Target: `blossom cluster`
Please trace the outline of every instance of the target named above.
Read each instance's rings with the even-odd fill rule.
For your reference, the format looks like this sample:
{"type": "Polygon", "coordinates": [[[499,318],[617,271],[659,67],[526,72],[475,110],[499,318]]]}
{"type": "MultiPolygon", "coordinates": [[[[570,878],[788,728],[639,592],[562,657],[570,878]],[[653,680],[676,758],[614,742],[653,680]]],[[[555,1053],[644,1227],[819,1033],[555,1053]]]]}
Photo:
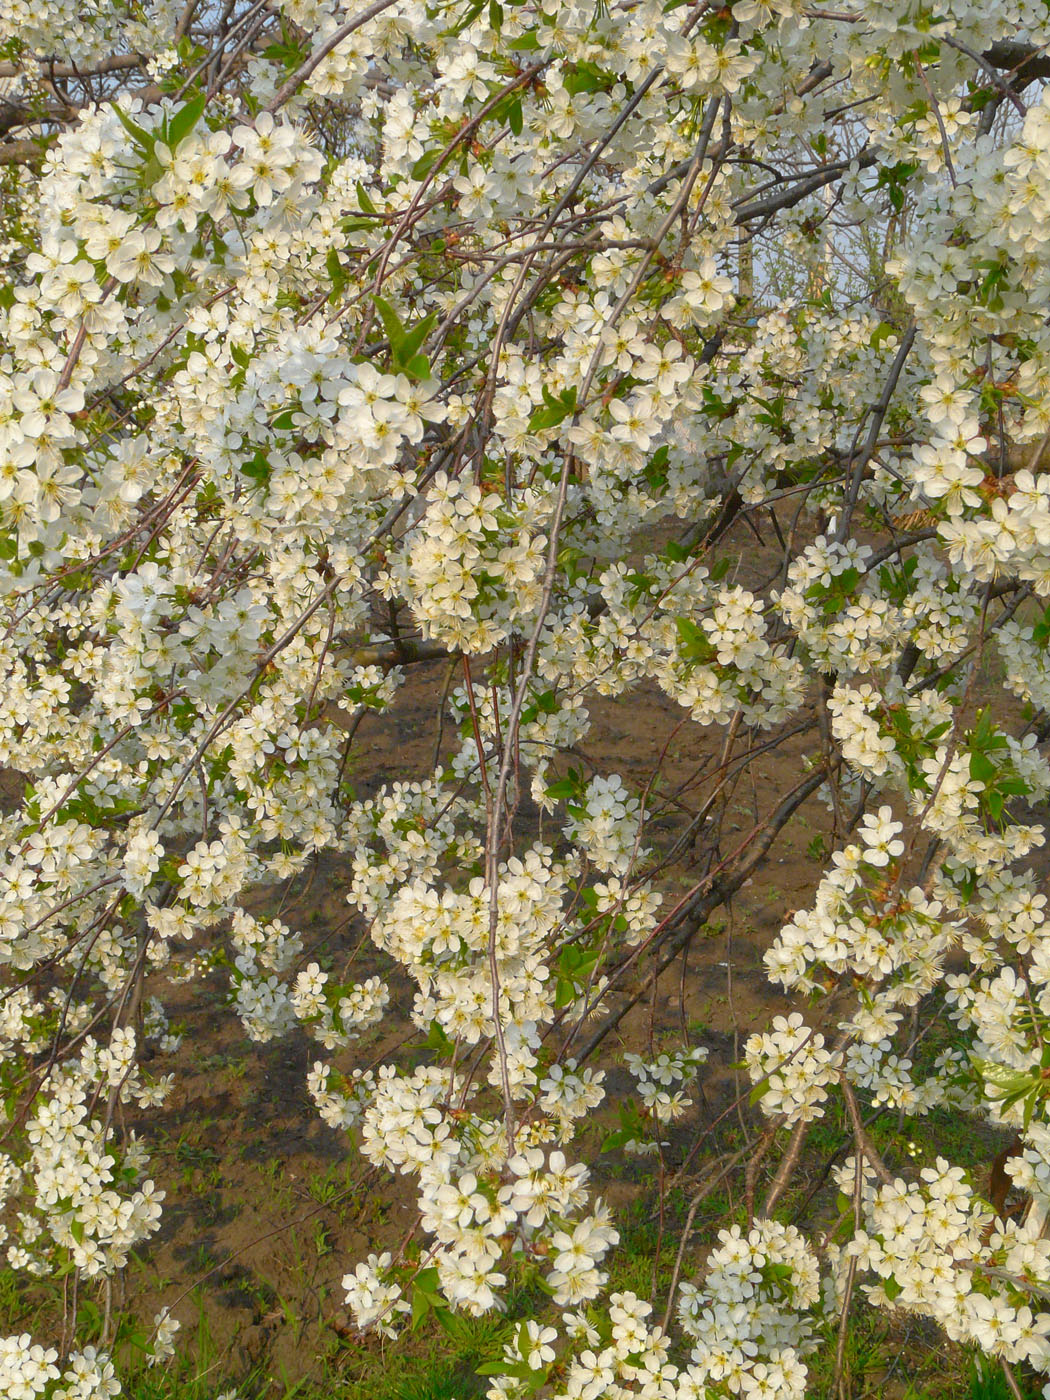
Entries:
{"type": "MultiPolygon", "coordinates": [[[[1050,91],[1045,4],[952,0],[934,16],[896,0],[840,12],[786,0],[735,0],[727,7],[391,0],[350,10],[330,0],[232,1],[218,26],[209,7],[0,0],[0,765],[0,1087],[9,1106],[0,1188],[7,1265],[34,1278],[75,1278],[74,1299],[102,1290],[157,1230],[162,1196],[125,1108],[149,1118],[170,1093],[171,991],[224,975],[232,1017],[256,1045],[304,1033],[323,1049],[303,1085],[326,1126],[353,1133],[368,1163],[412,1179],[419,1251],[375,1248],[343,1280],[356,1324],[393,1335],[414,1312],[503,1308],[518,1270],[538,1272],[552,1307],[502,1340],[491,1400],[548,1390],[567,1400],[801,1396],[820,1326],[861,1277],[867,1300],[933,1317],[950,1335],[1045,1370],[1050,1259],[1039,1232],[1050,1203],[1050,935],[1034,854],[1044,843],[1050,571],[1050,91]],[[674,1334],[631,1292],[606,1293],[618,1231],[586,1161],[589,1120],[605,1112],[615,1066],[587,1063],[676,951],[760,872],[783,827],[819,795],[831,810],[834,853],[764,954],[769,980],[812,1005],[746,1029],[742,1054],[755,1105],[801,1149],[812,1121],[844,1101],[855,1132],[841,1247],[753,1212],[682,1257],[674,1334]],[[950,1103],[1020,1134],[1008,1172],[1031,1199],[1024,1221],[996,1221],[947,1161],[898,1179],[878,1165],[856,1117],[858,1095],[905,1116],[950,1103]],[[352,971],[273,888],[335,869],[369,965],[352,971]],[[650,760],[648,772],[590,742],[614,701],[650,760]],[[398,733],[397,766],[367,771],[375,726],[398,733]],[[405,1000],[404,1053],[372,1054],[405,1000]],[[925,1054],[937,1003],[953,1043],[925,1054]],[[637,696],[668,730],[634,733],[637,696]],[[424,689],[432,742],[414,742],[424,689]]],[[[689,1043],[625,1059],[635,1085],[618,1145],[666,1158],[709,1047],[689,1043]]],[[[106,1352],[79,1345],[80,1314],[59,1351],[27,1335],[0,1339],[0,1390],[94,1400],[118,1385],[106,1352]]],[[[173,1348],[177,1318],[154,1319],[153,1359],[173,1348]]]]}

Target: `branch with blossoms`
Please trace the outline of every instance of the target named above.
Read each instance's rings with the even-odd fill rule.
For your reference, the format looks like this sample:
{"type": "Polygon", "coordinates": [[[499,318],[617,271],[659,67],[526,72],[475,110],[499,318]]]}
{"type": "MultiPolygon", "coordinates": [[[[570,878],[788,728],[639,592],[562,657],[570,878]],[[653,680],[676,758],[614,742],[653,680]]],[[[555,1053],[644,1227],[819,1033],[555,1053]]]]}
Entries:
{"type": "MultiPolygon", "coordinates": [[[[113,1282],[158,1230],[163,1192],[149,1172],[149,1121],[174,1086],[173,989],[223,977],[231,1016],[252,1044],[305,1035],[320,1047],[303,1089],[331,1130],[352,1133],[372,1168],[411,1179],[414,1204],[399,1245],[380,1240],[343,1280],[354,1327],[383,1333],[504,1309],[522,1279],[550,1298],[542,1317],[514,1320],[483,1368],[489,1397],[635,1395],[803,1397],[820,1351],[845,1396],[849,1333],[862,1308],[906,1310],[1014,1372],[1049,1370],[1050,947],[1037,853],[1044,841],[1050,572],[1050,335],[1044,315],[1050,192],[1047,32],[1024,5],[954,5],[931,26],[904,8],[837,13],[782,0],[677,6],[259,3],[149,11],[11,0],[0,60],[0,609],[0,759],[19,787],[0,817],[0,1080],[6,1105],[0,1203],[7,1264],[21,1276],[67,1281],[56,1337],[0,1339],[0,1390],[115,1395],[113,1282]],[[691,951],[713,917],[733,909],[823,803],[831,836],[822,875],[764,950],[764,971],[789,1004],[745,1033],[730,1108],[711,1109],[718,1056],[687,1024],[691,951]],[[619,1240],[588,1131],[626,1070],[602,1147],[654,1161],[662,1244],[672,1187],[701,1155],[716,1159],[697,1191],[738,1178],[743,1209],[684,1216],[666,1296],[644,1299],[613,1285],[619,1240]],[[1014,1136],[998,1195],[940,1149],[922,1164],[875,1136],[881,1111],[909,1120],[962,1111],[1014,1136]],[[317,866],[330,857],[370,960],[335,965],[265,892],[317,866]],[[395,723],[440,660],[432,762],[411,755],[368,797],[352,790],[374,721],[395,723]],[[647,696],[672,714],[646,774],[610,772],[597,712],[647,696]],[[841,1199],[802,1194],[818,1120],[835,1114],[845,1136],[825,1168],[841,1199]],[[681,1034],[630,1028],[677,974],[681,1034]],[[717,1136],[732,1113],[746,1141],[736,1152],[717,1136]],[[365,1048],[393,1030],[400,1044],[384,1061],[365,1048]]],[[[151,1360],[171,1354],[178,1322],[167,1309],[153,1320],[151,1360]]]]}

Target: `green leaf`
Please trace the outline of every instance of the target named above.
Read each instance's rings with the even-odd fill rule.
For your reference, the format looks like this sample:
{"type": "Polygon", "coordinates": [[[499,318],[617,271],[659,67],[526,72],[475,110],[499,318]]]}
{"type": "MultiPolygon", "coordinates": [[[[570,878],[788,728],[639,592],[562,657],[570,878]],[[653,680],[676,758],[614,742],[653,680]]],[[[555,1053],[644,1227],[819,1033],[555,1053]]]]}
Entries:
{"type": "Polygon", "coordinates": [[[537,50],[541,47],[538,34],[535,30],[531,30],[509,41],[505,46],[511,51],[532,51],[537,50]]]}
{"type": "Polygon", "coordinates": [[[885,340],[897,337],[899,333],[896,328],[890,323],[881,320],[872,333],[869,339],[869,343],[872,348],[878,348],[885,340]]]}
{"type": "Polygon", "coordinates": [[[665,444],[657,449],[648,460],[645,469],[646,480],[651,486],[666,485],[666,468],[669,457],[669,446],[665,444]]]}
{"type": "Polygon", "coordinates": [[[182,140],[193,130],[203,113],[207,102],[207,93],[202,93],[189,101],[177,112],[171,116],[166,125],[166,145],[174,152],[182,140]]]}
{"type": "Polygon", "coordinates": [[[420,354],[413,357],[401,366],[409,378],[415,381],[424,381],[431,378],[431,369],[429,359],[424,355],[420,354]]]}
{"type": "Polygon", "coordinates": [[[485,0],[474,0],[459,23],[443,32],[443,37],[451,37],[459,34],[469,27],[480,15],[484,6],[485,0]]]}
{"type": "Polygon", "coordinates": [[[613,75],[601,69],[593,63],[586,61],[571,64],[564,73],[564,89],[571,95],[608,90],[614,83],[613,75]]]}
{"type": "Polygon", "coordinates": [[[448,1036],[439,1022],[435,1019],[431,1022],[425,1044],[427,1048],[435,1050],[445,1054],[450,1053],[454,1048],[454,1043],[448,1036]]]}
{"type": "Polygon", "coordinates": [[[286,71],[290,72],[301,64],[306,57],[301,48],[296,45],[288,43],[272,43],[263,52],[264,57],[272,63],[280,64],[286,71]]]}
{"type": "Polygon", "coordinates": [[[1032,790],[1030,785],[1020,775],[1011,773],[1000,773],[996,786],[1001,793],[1008,796],[1017,795],[1021,796],[1029,794],[1032,790]]]}
{"type": "Polygon", "coordinates": [[[573,385],[555,398],[544,384],[542,391],[544,406],[534,410],[529,419],[529,428],[531,432],[543,431],[558,424],[575,411],[577,390],[573,385]]]}
{"type": "Polygon", "coordinates": [[[982,752],[972,752],[970,756],[970,776],[975,781],[986,783],[994,778],[998,770],[996,764],[982,752]]]}
{"type": "Polygon", "coordinates": [[[553,714],[558,711],[559,705],[555,691],[547,690],[535,696],[531,704],[522,711],[522,723],[531,723],[541,714],[553,714]]]}
{"type": "Polygon", "coordinates": [[[379,212],[370,197],[362,182],[358,181],[356,185],[356,190],[358,198],[359,206],[363,212],[375,215],[379,212]]]}
{"type": "Polygon", "coordinates": [[[571,979],[560,977],[556,979],[555,1006],[560,1008],[570,1004],[579,997],[579,989],[571,979]]]}
{"type": "Polygon", "coordinates": [[[405,330],[393,306],[385,299],[377,295],[373,299],[382,321],[391,347],[396,354],[405,339],[405,330]]]}
{"type": "Polygon", "coordinates": [[[407,362],[416,354],[426,337],[437,323],[437,312],[432,312],[410,329],[404,330],[402,336],[397,353],[400,360],[407,362]]]}
{"type": "Polygon", "coordinates": [[[429,1267],[420,1271],[413,1279],[414,1287],[434,1299],[440,1299],[440,1276],[437,1267],[429,1267]]]}
{"type": "Polygon", "coordinates": [[[892,1275],[891,1275],[882,1282],[883,1291],[891,1302],[898,1297],[903,1290],[901,1286],[892,1275]]]}
{"type": "Polygon", "coordinates": [[[716,654],[715,649],[703,629],[691,619],[686,617],[677,617],[676,628],[679,642],[678,651],[683,660],[694,663],[705,663],[714,659],[716,654]]]}
{"type": "Polygon", "coordinates": [[[329,250],[326,259],[326,268],[328,272],[332,289],[328,299],[331,302],[339,296],[345,287],[348,279],[347,273],[340,261],[338,251],[334,248],[329,250]]]}
{"type": "Polygon", "coordinates": [[[901,161],[891,166],[881,168],[877,176],[875,189],[882,188],[886,190],[892,206],[897,213],[903,208],[905,196],[905,185],[918,168],[918,164],[901,161]]]}
{"type": "Polygon", "coordinates": [[[413,179],[420,181],[425,178],[439,158],[441,152],[438,147],[425,152],[412,166],[411,175],[413,179]]]}
{"type": "Polygon", "coordinates": [[[601,1151],[613,1150],[630,1141],[643,1138],[646,1134],[646,1124],[634,1100],[629,1100],[619,1105],[618,1111],[621,1127],[607,1136],[602,1145],[601,1151]]]}
{"type": "Polygon", "coordinates": [[[520,136],[523,130],[523,115],[522,104],[520,98],[516,98],[511,104],[508,111],[507,118],[508,124],[513,135],[520,136]]]}
{"type": "Polygon", "coordinates": [[[546,795],[555,801],[566,800],[575,796],[578,791],[578,784],[570,778],[565,778],[547,786],[546,795]]]}
{"type": "Polygon", "coordinates": [[[435,1318],[442,1330],[458,1341],[462,1341],[463,1333],[463,1324],[461,1319],[457,1319],[447,1307],[431,1305],[435,1318]]]}
{"type": "Polygon", "coordinates": [[[136,146],[144,153],[151,152],[156,140],[155,136],[136,123],[127,115],[119,104],[115,103],[111,105],[118,119],[128,132],[136,146]]]}
{"type": "Polygon", "coordinates": [[[266,484],[270,479],[272,468],[263,450],[259,449],[252,458],[240,465],[239,469],[241,473],[260,485],[266,484]]]}
{"type": "Polygon", "coordinates": [[[415,1331],[425,1319],[430,1311],[432,1306],[428,1295],[416,1287],[412,1293],[411,1330],[415,1331]]]}
{"type": "Polygon", "coordinates": [[[443,1314],[448,1315],[448,1309],[441,1293],[439,1273],[435,1266],[420,1271],[413,1280],[411,1326],[414,1331],[430,1312],[434,1312],[441,1323],[443,1314]]]}

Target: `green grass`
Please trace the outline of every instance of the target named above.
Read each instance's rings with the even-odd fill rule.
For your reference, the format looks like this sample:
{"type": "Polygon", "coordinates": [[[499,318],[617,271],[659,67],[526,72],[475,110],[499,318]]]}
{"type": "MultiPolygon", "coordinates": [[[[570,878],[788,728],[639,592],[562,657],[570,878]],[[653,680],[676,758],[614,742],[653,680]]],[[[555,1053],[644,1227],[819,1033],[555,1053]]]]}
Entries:
{"type": "MultiPolygon", "coordinates": [[[[967,1400],[1014,1400],[1012,1392],[1002,1369],[984,1358],[979,1358],[972,1363],[970,1375],[970,1388],[967,1400]]],[[[1025,1400],[1036,1400],[1042,1393],[1040,1384],[1036,1381],[1026,1384],[1023,1378],[1015,1376],[1025,1400]]]]}
{"type": "MultiPolygon", "coordinates": [[[[289,1379],[269,1351],[250,1372],[236,1374],[229,1352],[219,1353],[208,1336],[205,1297],[198,1294],[199,1322],[185,1328],[177,1358],[152,1369],[140,1364],[130,1346],[119,1349],[116,1358],[128,1400],[214,1400],[230,1392],[242,1400],[475,1400],[489,1385],[477,1367],[497,1359],[516,1320],[558,1316],[559,1311],[527,1271],[507,1291],[507,1313],[476,1319],[455,1315],[444,1331],[432,1317],[395,1340],[345,1338],[331,1327],[301,1343],[319,1354],[302,1357],[294,1371],[311,1370],[311,1381],[289,1379]]],[[[1015,1400],[1000,1369],[945,1341],[931,1323],[870,1307],[858,1288],[845,1352],[846,1389],[852,1400],[882,1400],[888,1394],[908,1400],[1015,1400]]],[[[655,1303],[657,1321],[662,1313],[692,1197],[688,1186],[668,1192],[661,1230],[654,1164],[605,1157],[601,1170],[633,1176],[641,1195],[616,1213],[621,1245],[608,1256],[609,1291],[631,1291],[655,1303]]],[[[941,1155],[968,1168],[976,1188],[982,1192],[1001,1136],[965,1114],[948,1109],[901,1121],[893,1109],[874,1118],[871,1103],[859,1095],[872,1140],[891,1168],[909,1175],[941,1155]]],[[[776,1215],[818,1235],[834,1221],[836,1187],[825,1167],[832,1158],[840,1164],[852,1149],[852,1133],[841,1102],[831,1099],[826,1116],[811,1124],[796,1183],[780,1199],[776,1215]]],[[[282,1296],[270,1290],[262,1302],[284,1315],[274,1323],[288,1355],[305,1327],[295,1295],[313,1298],[313,1321],[338,1314],[338,1301],[310,1289],[311,1262],[333,1248],[322,1221],[297,1244],[292,1269],[305,1283],[282,1296]]],[[[276,1160],[261,1164],[261,1183],[271,1200],[298,1210],[304,1201],[330,1205],[340,1217],[362,1203],[345,1198],[353,1176],[346,1162],[323,1167],[296,1182],[276,1160]]],[[[740,1170],[699,1205],[683,1255],[681,1278],[692,1279],[719,1227],[747,1222],[740,1170]]],[[[198,1190],[207,1188],[217,1164],[206,1123],[168,1139],[163,1148],[174,1170],[188,1175],[198,1190]]],[[[0,1270],[0,1331],[30,1330],[47,1309],[39,1286],[18,1281],[10,1270],[0,1270]]],[[[833,1400],[837,1324],[827,1322],[819,1350],[808,1359],[807,1400],[833,1400]]],[[[691,1167],[702,1179],[704,1159],[745,1145],[742,1131],[732,1119],[707,1140],[691,1167]]],[[[953,1033],[947,1025],[924,1039],[914,1072],[918,1078],[953,1033]]],[[[782,1144],[765,1161],[756,1183],[756,1201],[761,1203],[782,1144]]],[[[1038,1400],[1040,1386],[1018,1377],[1025,1400],[1038,1400]]],[[[202,1270],[216,1261],[204,1245],[192,1266],[202,1270]]],[[[366,1214],[382,1215],[387,1204],[377,1192],[366,1214]]]]}
{"type": "Polygon", "coordinates": [[[129,1400],[217,1400],[221,1396],[236,1396],[236,1400],[470,1400],[482,1392],[483,1379],[476,1376],[472,1366],[461,1366],[457,1360],[438,1357],[401,1364],[392,1354],[386,1361],[389,1372],[352,1378],[334,1373],[317,1382],[293,1381],[272,1376],[263,1366],[241,1377],[219,1377],[212,1371],[185,1366],[139,1371],[124,1377],[124,1396],[129,1400]]]}
{"type": "MultiPolygon", "coordinates": [[[[541,1318],[552,1305],[531,1275],[507,1291],[508,1313],[477,1318],[453,1316],[444,1329],[429,1319],[418,1331],[406,1330],[396,1341],[343,1339],[333,1333],[314,1379],[293,1381],[268,1360],[243,1374],[232,1373],[211,1342],[202,1297],[197,1327],[189,1329],[192,1355],[185,1351],[161,1366],[129,1365],[129,1356],[116,1357],[127,1400],[214,1400],[231,1395],[238,1400],[478,1400],[490,1382],[478,1373],[479,1365],[497,1359],[516,1318],[541,1318]]],[[[870,1307],[858,1292],[846,1346],[844,1375],[851,1400],[880,1400],[887,1391],[906,1400],[1014,1400],[1000,1369],[945,1341],[930,1323],[870,1307]]],[[[687,1201],[679,1191],[667,1201],[661,1237],[651,1198],[637,1202],[621,1220],[621,1246],[610,1259],[610,1291],[630,1289],[643,1297],[651,1296],[655,1277],[658,1310],[666,1294],[684,1222],[687,1201]]],[[[808,1358],[807,1400],[833,1400],[837,1325],[831,1320],[825,1325],[819,1350],[808,1358]]],[[[684,1256],[683,1277],[688,1278],[702,1250],[704,1233],[691,1239],[684,1256]]],[[[1039,1400],[1039,1384],[1017,1377],[1025,1400],[1039,1400]]],[[[724,1200],[711,1202],[715,1214],[729,1206],[724,1200]]]]}

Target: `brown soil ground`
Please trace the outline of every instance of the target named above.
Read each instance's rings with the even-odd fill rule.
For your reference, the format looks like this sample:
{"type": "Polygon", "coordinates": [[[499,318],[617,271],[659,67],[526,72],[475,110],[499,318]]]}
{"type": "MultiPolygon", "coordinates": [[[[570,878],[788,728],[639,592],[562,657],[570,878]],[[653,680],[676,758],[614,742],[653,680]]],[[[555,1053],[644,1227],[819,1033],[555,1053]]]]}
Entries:
{"type": "MultiPolygon", "coordinates": [[[[162,1113],[150,1113],[155,1178],[170,1190],[162,1228],[129,1281],[137,1308],[150,1314],[184,1289],[199,1287],[211,1336],[234,1370],[267,1356],[292,1379],[309,1372],[343,1313],[340,1279],[367,1251],[399,1240],[412,1223],[412,1189],[385,1173],[371,1172],[345,1136],[322,1124],[305,1093],[305,1078],[314,1059],[331,1057],[340,1070],[374,1062],[384,1051],[383,1039],[365,1039],[333,1058],[300,1034],[266,1046],[252,1046],[225,1004],[225,985],[216,977],[203,997],[198,983],[169,998],[171,1017],[187,1034],[171,1064],[177,1084],[162,1113]]],[[[810,896],[821,869],[805,848],[830,821],[821,804],[813,803],[774,848],[766,875],[753,881],[689,948],[687,965],[676,964],[625,1018],[603,1048],[601,1063],[610,1064],[621,1050],[680,1043],[682,1029],[713,1052],[699,1080],[704,1094],[676,1137],[691,1137],[722,1113],[743,1087],[729,1065],[739,1057],[739,1039],[787,1006],[765,980],[761,957],[785,916],[810,896]]],[[[425,776],[432,751],[435,698],[441,683],[440,664],[415,667],[398,698],[395,715],[369,721],[369,733],[359,732],[363,758],[357,781],[365,790],[395,773],[402,779],[425,776]]],[[[647,691],[622,702],[589,706],[597,719],[586,750],[603,771],[618,771],[627,783],[644,784],[667,734],[683,713],[660,693],[647,691]]],[[[341,861],[325,858],[298,881],[280,916],[307,936],[323,937],[336,962],[359,948],[355,976],[388,971],[346,906],[341,861]]],[[[797,742],[775,757],[727,823],[729,838],[754,824],[753,799],[764,812],[774,794],[798,782],[802,755],[797,742]]],[[[704,750],[721,739],[687,723],[664,765],[671,787],[686,781],[704,750]]],[[[617,1154],[596,1169],[600,1192],[616,1206],[635,1199],[642,1187],[607,1173],[637,1170],[617,1154]]],[[[613,1071],[608,1082],[612,1102],[629,1086],[625,1073],[613,1071]]],[[[670,891],[689,875],[687,860],[664,881],[670,891]]],[[[253,912],[273,911],[277,892],[254,901],[253,912]]],[[[668,838],[687,824],[685,815],[665,820],[668,838]]],[[[411,990],[394,982],[395,1002],[407,1007],[411,990]]],[[[188,1297],[175,1313],[192,1320],[197,1306],[188,1297]]]]}

